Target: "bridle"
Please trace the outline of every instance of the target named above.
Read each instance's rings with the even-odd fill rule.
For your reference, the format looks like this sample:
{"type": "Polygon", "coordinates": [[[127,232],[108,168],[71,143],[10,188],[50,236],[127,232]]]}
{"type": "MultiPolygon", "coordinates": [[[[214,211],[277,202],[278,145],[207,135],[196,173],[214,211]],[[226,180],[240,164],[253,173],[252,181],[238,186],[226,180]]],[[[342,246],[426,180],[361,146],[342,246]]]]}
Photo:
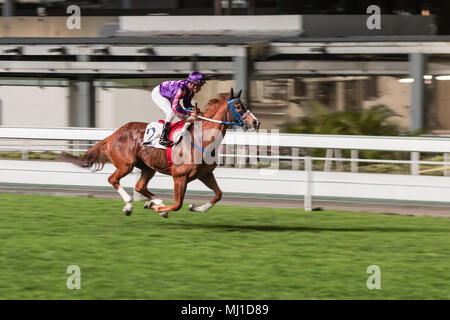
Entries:
{"type": "Polygon", "coordinates": [[[244,103],[238,98],[231,99],[227,98],[227,111],[224,121],[216,120],[200,116],[196,116],[200,119],[208,121],[213,122],[230,125],[237,125],[243,127],[244,125],[244,120],[248,115],[253,115],[250,110],[248,110],[244,103]],[[237,105],[240,104],[243,108],[242,114],[237,111],[235,105],[237,105]],[[235,118],[232,121],[231,117],[235,118]]]}
{"type": "Polygon", "coordinates": [[[228,106],[225,120],[229,120],[228,121],[224,121],[225,124],[232,125],[244,126],[244,120],[247,116],[251,114],[251,113],[247,108],[243,102],[238,98],[236,100],[236,98],[231,100],[227,99],[227,104],[228,106]],[[243,108],[243,114],[239,113],[236,109],[235,105],[237,105],[240,104],[243,108]],[[235,122],[231,122],[231,116],[233,116],[235,122]]]}

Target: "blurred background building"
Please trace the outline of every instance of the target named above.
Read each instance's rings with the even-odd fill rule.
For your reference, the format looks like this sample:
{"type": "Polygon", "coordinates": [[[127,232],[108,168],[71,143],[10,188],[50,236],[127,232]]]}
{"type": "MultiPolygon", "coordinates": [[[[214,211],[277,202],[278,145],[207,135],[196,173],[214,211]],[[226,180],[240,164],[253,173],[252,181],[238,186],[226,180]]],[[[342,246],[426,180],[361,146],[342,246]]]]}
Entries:
{"type": "Polygon", "coordinates": [[[444,12],[450,7],[445,1],[373,1],[207,0],[169,0],[161,1],[127,0],[105,1],[13,1],[3,0],[0,24],[0,125],[15,126],[85,126],[115,128],[129,121],[154,121],[163,116],[150,98],[150,90],[163,80],[183,78],[196,69],[204,73],[211,79],[197,97],[199,106],[233,87],[243,89],[252,111],[261,119],[264,128],[279,128],[304,116],[310,101],[317,101],[332,110],[345,111],[360,111],[375,105],[385,105],[401,116],[391,119],[406,131],[413,131],[425,127],[438,132],[450,131],[450,80],[450,28],[444,12]],[[381,9],[381,29],[367,28],[367,7],[376,3],[381,9]],[[66,20],[72,15],[66,11],[71,4],[81,8],[81,29],[68,29],[66,20]]]}

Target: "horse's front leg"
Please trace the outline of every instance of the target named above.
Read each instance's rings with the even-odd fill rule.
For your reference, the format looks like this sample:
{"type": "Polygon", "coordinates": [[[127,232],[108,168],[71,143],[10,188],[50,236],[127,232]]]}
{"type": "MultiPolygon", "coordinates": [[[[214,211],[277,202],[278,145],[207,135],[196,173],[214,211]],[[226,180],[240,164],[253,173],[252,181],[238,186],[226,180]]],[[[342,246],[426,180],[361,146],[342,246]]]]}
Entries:
{"type": "Polygon", "coordinates": [[[203,177],[199,178],[207,187],[214,191],[215,195],[213,199],[211,201],[200,206],[196,206],[195,204],[190,204],[189,206],[189,210],[192,211],[201,212],[205,212],[209,210],[212,206],[220,200],[222,196],[222,192],[219,187],[215,178],[212,172],[205,174],[203,177]]]}
{"type": "Polygon", "coordinates": [[[169,206],[160,206],[155,208],[156,211],[162,216],[166,218],[168,218],[168,212],[171,211],[175,211],[179,210],[182,206],[187,186],[187,180],[186,176],[182,176],[178,177],[174,177],[174,204],[169,206]]]}

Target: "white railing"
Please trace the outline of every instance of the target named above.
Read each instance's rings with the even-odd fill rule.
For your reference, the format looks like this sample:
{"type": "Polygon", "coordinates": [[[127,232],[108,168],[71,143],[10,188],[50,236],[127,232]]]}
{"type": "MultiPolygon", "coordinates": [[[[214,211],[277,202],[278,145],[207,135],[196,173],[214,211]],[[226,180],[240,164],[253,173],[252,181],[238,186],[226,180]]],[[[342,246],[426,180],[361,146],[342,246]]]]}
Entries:
{"type": "MultiPolygon", "coordinates": [[[[238,158],[238,168],[217,168],[215,172],[218,182],[224,192],[252,194],[269,194],[295,196],[304,196],[306,210],[312,210],[312,197],[384,199],[415,201],[450,202],[450,180],[446,175],[450,170],[443,170],[445,176],[422,176],[419,169],[421,164],[449,166],[450,139],[445,137],[391,137],[351,136],[233,132],[228,132],[224,139],[222,151],[219,156],[228,159],[238,158]],[[409,164],[411,175],[389,174],[358,173],[359,162],[409,164]],[[370,159],[358,159],[357,150],[377,150],[410,152],[410,160],[370,159]],[[269,161],[273,164],[283,160],[291,161],[291,170],[278,170],[276,166],[257,169],[257,159],[269,161]],[[351,163],[351,172],[329,172],[331,160],[340,163],[346,161],[351,163]],[[327,157],[301,156],[299,151],[307,148],[316,148],[327,149],[327,157]],[[420,161],[420,152],[444,154],[444,161],[420,161]],[[278,147],[291,149],[290,155],[281,155],[276,151],[269,155],[261,155],[261,149],[277,150],[278,147]],[[313,170],[313,161],[325,161],[323,172],[313,170]],[[340,153],[341,149],[352,150],[350,158],[343,158],[340,153]],[[246,162],[250,163],[252,168],[244,168],[246,162]],[[299,170],[300,162],[304,163],[303,170],[299,170]]],[[[9,151],[21,151],[23,155],[31,151],[84,151],[93,143],[110,135],[115,130],[105,129],[77,128],[34,128],[0,127],[0,152],[9,151]]],[[[108,163],[100,173],[92,173],[88,170],[78,168],[70,164],[54,161],[0,160],[0,183],[40,184],[76,186],[109,186],[107,178],[115,169],[108,163]]],[[[172,177],[157,174],[150,184],[148,188],[173,189],[172,177]]],[[[137,177],[137,169],[134,174],[122,180],[124,187],[134,187],[137,177]]],[[[189,190],[206,191],[209,190],[196,180],[189,185],[189,190]]]]}
{"type": "MultiPolygon", "coordinates": [[[[282,133],[276,134],[265,133],[243,132],[238,132],[228,131],[222,144],[276,146],[289,147],[312,148],[339,149],[370,150],[402,151],[421,152],[450,153],[450,137],[400,137],[366,136],[326,135],[296,134],[286,134],[282,133]]],[[[53,141],[64,140],[87,140],[98,141],[103,139],[114,132],[114,129],[85,128],[39,128],[17,127],[6,127],[0,126],[0,139],[55,140],[53,141]]]]}

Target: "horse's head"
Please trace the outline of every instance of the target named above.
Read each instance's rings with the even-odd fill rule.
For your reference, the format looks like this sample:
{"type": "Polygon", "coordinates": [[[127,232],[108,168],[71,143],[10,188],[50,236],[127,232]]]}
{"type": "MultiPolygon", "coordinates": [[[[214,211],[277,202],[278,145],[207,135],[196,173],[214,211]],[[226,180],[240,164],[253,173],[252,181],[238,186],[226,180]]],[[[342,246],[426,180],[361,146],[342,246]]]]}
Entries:
{"type": "Polygon", "coordinates": [[[240,97],[243,90],[241,90],[235,95],[231,87],[230,96],[228,99],[228,118],[230,122],[240,123],[245,129],[251,130],[255,130],[259,129],[260,123],[261,123],[253,114],[248,108],[246,104],[242,101],[240,97]]]}

